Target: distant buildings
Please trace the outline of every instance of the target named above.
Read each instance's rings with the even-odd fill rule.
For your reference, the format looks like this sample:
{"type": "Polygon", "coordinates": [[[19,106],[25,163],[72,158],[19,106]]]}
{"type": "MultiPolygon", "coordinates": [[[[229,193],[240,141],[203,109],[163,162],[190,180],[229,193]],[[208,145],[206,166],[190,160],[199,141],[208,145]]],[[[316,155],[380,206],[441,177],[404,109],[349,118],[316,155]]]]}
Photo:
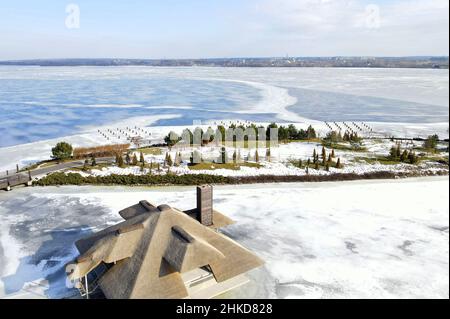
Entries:
{"type": "Polygon", "coordinates": [[[127,66],[131,65],[136,66],[197,66],[220,67],[350,67],[373,68],[439,68],[448,69],[449,65],[449,60],[448,56],[436,57],[432,56],[414,57],[351,57],[338,56],[334,57],[279,57],[257,58],[228,58],[206,59],[63,59],[41,60],[32,60],[0,61],[0,65],[28,65],[51,66],[127,66]]]}

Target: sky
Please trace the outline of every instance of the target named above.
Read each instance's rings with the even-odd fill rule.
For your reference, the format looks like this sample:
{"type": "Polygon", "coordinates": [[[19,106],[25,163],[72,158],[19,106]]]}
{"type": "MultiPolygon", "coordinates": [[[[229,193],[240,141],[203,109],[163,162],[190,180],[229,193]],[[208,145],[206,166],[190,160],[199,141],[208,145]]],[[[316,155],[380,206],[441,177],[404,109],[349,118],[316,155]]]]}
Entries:
{"type": "Polygon", "coordinates": [[[392,56],[449,55],[449,0],[233,0],[132,0],[124,1],[102,0],[13,0],[0,0],[0,60],[47,58],[198,58],[243,57],[310,56],[392,56]]]}

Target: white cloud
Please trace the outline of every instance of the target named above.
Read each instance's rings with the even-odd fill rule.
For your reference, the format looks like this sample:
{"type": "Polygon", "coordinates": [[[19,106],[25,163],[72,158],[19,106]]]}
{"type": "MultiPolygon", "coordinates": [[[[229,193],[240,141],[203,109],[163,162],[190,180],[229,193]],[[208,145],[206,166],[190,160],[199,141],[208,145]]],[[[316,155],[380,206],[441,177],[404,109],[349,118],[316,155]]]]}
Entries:
{"type": "Polygon", "coordinates": [[[448,24],[449,16],[448,12],[449,4],[448,0],[400,0],[387,2],[348,0],[266,0],[256,7],[258,29],[265,33],[270,40],[296,55],[426,55],[441,54],[448,55],[448,24]]]}

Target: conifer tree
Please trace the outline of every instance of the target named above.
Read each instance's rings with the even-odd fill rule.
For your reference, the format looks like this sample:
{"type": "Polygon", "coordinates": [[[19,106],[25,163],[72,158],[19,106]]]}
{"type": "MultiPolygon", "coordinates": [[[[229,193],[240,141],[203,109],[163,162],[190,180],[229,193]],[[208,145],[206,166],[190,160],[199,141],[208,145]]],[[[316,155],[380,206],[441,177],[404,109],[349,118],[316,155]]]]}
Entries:
{"type": "Polygon", "coordinates": [[[318,161],[316,161],[315,166],[315,170],[319,170],[319,165],[318,161]]]}
{"type": "Polygon", "coordinates": [[[236,150],[234,150],[233,155],[233,163],[236,164],[237,162],[237,154],[236,150]]]}
{"type": "Polygon", "coordinates": [[[132,160],[132,165],[136,166],[138,163],[138,159],[136,154],[134,154],[132,160]]]}
{"type": "Polygon", "coordinates": [[[140,153],[140,161],[143,165],[145,163],[145,159],[142,150],[140,153]]]}
{"type": "Polygon", "coordinates": [[[118,157],[118,161],[117,164],[120,168],[124,168],[125,164],[124,166],[124,161],[122,156],[119,155],[118,157]]]}
{"type": "Polygon", "coordinates": [[[340,159],[339,157],[336,164],[336,168],[340,169],[341,168],[341,164],[340,159]]]}
{"type": "Polygon", "coordinates": [[[168,167],[174,166],[173,165],[173,161],[170,154],[168,154],[167,163],[168,167]]]}
{"type": "Polygon", "coordinates": [[[88,167],[89,163],[88,159],[85,159],[84,166],[83,167],[83,171],[86,171],[87,169],[87,165],[88,167]]]}
{"type": "Polygon", "coordinates": [[[256,150],[255,155],[255,162],[258,163],[259,163],[260,160],[258,150],[256,150]]]}
{"type": "Polygon", "coordinates": [[[332,149],[331,156],[333,158],[335,158],[335,151],[336,150],[332,149]]]}
{"type": "Polygon", "coordinates": [[[332,156],[333,155],[329,154],[328,159],[328,163],[331,163],[332,161],[332,156]]]}
{"type": "Polygon", "coordinates": [[[325,168],[328,173],[330,169],[330,167],[329,162],[327,162],[325,168]]]}
{"type": "Polygon", "coordinates": [[[316,157],[317,153],[315,148],[313,152],[313,162],[316,163],[316,157]]]}
{"type": "Polygon", "coordinates": [[[92,157],[91,166],[94,167],[97,165],[95,157],[92,157]]]}
{"type": "Polygon", "coordinates": [[[408,159],[408,154],[407,150],[404,150],[400,157],[400,161],[402,162],[406,162],[408,159]]]}
{"type": "Polygon", "coordinates": [[[299,159],[299,164],[298,162],[299,168],[301,168],[303,167],[303,163],[301,159],[299,159]]]}
{"type": "Polygon", "coordinates": [[[140,168],[140,172],[144,172],[144,163],[141,163],[140,168]]]}
{"type": "Polygon", "coordinates": [[[397,158],[397,148],[394,146],[392,146],[389,153],[390,153],[390,157],[393,161],[394,160],[397,158]]]}
{"type": "Polygon", "coordinates": [[[401,149],[400,144],[397,144],[396,154],[396,158],[400,158],[401,154],[401,149]]]}
{"type": "Polygon", "coordinates": [[[128,152],[126,155],[126,159],[125,160],[127,165],[130,165],[131,161],[130,153],[128,152]]]}
{"type": "Polygon", "coordinates": [[[410,151],[409,155],[408,156],[408,157],[410,164],[417,164],[418,160],[418,158],[415,153],[416,152],[410,151]]]}
{"type": "Polygon", "coordinates": [[[160,163],[158,161],[157,166],[157,170],[159,174],[161,171],[160,163]]]}
{"type": "Polygon", "coordinates": [[[170,153],[166,152],[164,161],[163,165],[164,167],[167,166],[169,154],[170,153]]]}
{"type": "Polygon", "coordinates": [[[266,149],[266,159],[269,163],[271,160],[271,151],[270,147],[266,149]]]}
{"type": "Polygon", "coordinates": [[[326,160],[326,150],[324,146],[322,148],[322,159],[324,163],[326,160]]]}

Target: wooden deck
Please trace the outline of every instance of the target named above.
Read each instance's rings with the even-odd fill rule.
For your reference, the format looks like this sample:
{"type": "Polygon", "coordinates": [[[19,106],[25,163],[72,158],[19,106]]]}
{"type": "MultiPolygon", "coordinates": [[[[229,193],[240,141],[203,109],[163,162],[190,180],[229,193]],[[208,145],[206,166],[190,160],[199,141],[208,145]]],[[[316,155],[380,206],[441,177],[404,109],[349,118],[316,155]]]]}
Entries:
{"type": "Polygon", "coordinates": [[[27,173],[28,172],[25,172],[21,173],[17,173],[9,176],[5,176],[0,178],[0,191],[1,189],[6,190],[10,190],[12,186],[13,187],[21,185],[28,185],[32,180],[31,174],[27,173]]]}

